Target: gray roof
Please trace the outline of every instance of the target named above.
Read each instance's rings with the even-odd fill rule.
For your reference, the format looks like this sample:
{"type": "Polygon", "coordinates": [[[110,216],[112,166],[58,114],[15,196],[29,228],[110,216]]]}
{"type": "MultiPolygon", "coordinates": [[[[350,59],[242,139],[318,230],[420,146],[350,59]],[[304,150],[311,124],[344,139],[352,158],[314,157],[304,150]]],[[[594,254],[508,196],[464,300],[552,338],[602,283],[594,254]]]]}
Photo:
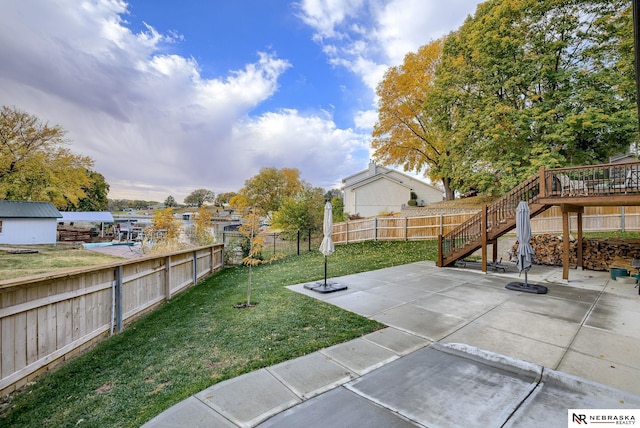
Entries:
{"type": "Polygon", "coordinates": [[[93,222],[114,223],[114,218],[110,212],[61,212],[62,216],[62,222],[93,222]]]}
{"type": "Polygon", "coordinates": [[[0,200],[0,218],[62,218],[61,214],[51,202],[12,201],[4,200],[0,200]]]}

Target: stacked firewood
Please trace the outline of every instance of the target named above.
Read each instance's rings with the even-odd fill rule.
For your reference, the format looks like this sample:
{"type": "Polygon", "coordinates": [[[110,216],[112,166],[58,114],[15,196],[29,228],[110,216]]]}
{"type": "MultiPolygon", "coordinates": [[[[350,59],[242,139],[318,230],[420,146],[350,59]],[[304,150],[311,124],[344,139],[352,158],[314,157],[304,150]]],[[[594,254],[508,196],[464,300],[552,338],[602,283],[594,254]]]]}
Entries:
{"type": "Polygon", "coordinates": [[[57,233],[59,242],[91,242],[91,230],[86,228],[66,227],[62,227],[58,226],[57,233]]]}
{"type": "Polygon", "coordinates": [[[583,244],[584,266],[586,269],[597,270],[607,270],[612,267],[618,267],[631,269],[631,262],[633,259],[640,258],[640,240],[636,239],[629,239],[625,240],[615,239],[585,239],[583,244]]]}
{"type": "MultiPolygon", "coordinates": [[[[583,239],[583,267],[590,270],[605,271],[612,267],[623,267],[629,269],[634,258],[640,259],[640,240],[600,239],[583,239]]],[[[533,259],[533,264],[545,265],[562,266],[563,262],[564,247],[562,236],[543,234],[533,236],[531,242],[535,255],[533,259]]],[[[570,267],[575,268],[577,264],[577,240],[571,236],[570,247],[570,267]]],[[[513,254],[517,254],[517,241],[512,248],[513,254]]]]}

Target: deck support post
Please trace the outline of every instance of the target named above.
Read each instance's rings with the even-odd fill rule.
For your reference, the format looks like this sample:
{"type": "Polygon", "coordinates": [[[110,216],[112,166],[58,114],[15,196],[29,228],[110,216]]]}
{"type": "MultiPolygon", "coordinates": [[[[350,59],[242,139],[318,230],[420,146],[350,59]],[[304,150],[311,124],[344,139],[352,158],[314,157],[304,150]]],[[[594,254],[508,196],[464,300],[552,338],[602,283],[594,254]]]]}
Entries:
{"type": "Polygon", "coordinates": [[[578,228],[577,237],[577,266],[582,268],[584,271],[583,256],[583,226],[582,211],[577,212],[577,230],[578,228]]]}
{"type": "Polygon", "coordinates": [[[488,243],[487,236],[487,221],[488,205],[485,204],[482,209],[481,222],[481,234],[482,256],[482,272],[487,273],[487,247],[488,243]]]}
{"type": "Polygon", "coordinates": [[[570,250],[570,230],[569,213],[574,212],[578,214],[578,230],[577,265],[582,267],[582,215],[585,207],[568,204],[561,204],[562,217],[563,223],[563,280],[569,280],[570,250]]]}

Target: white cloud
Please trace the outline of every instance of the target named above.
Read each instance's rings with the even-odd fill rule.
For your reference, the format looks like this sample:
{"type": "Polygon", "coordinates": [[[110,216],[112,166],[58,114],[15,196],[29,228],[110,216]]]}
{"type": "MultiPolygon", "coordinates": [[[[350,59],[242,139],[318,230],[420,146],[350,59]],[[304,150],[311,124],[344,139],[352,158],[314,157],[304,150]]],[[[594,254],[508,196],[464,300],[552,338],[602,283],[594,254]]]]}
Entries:
{"type": "MultiPolygon", "coordinates": [[[[355,112],[354,129],[339,129],[327,112],[305,112],[292,108],[252,115],[253,110],[271,98],[279,89],[279,79],[293,64],[271,52],[256,52],[255,61],[211,78],[204,78],[196,59],[175,54],[173,48],[183,38],[177,33],[161,34],[149,22],[141,32],[133,32],[127,27],[128,5],[122,0],[3,0],[0,22],[0,98],[3,104],[17,107],[68,130],[74,152],[92,157],[96,162],[95,169],[104,175],[111,186],[110,197],[163,200],[171,194],[179,201],[196,188],[205,187],[217,192],[237,190],[263,166],[299,167],[304,179],[317,186],[330,187],[342,178],[367,165],[369,129],[374,122],[372,111],[355,112]]],[[[464,17],[458,10],[470,11],[465,0],[450,0],[445,3],[435,0],[304,0],[297,5],[301,19],[312,28],[330,63],[348,69],[361,78],[369,90],[362,97],[374,103],[373,89],[390,63],[403,57],[406,49],[416,49],[442,28],[453,29],[464,17]],[[447,27],[448,8],[458,9],[447,27]]]]}
{"type": "Polygon", "coordinates": [[[358,1],[302,0],[300,7],[303,21],[314,29],[317,39],[323,46],[323,50],[332,64],[344,67],[360,77],[367,87],[374,90],[388,67],[400,64],[407,53],[415,51],[421,46],[458,28],[463,22],[465,17],[473,12],[480,0],[449,0],[445,2],[440,0],[378,0],[358,1]]]}
{"type": "Polygon", "coordinates": [[[333,180],[335,169],[330,174],[313,172],[334,162],[341,171],[348,163],[352,144],[362,144],[355,132],[337,130],[330,117],[304,117],[294,111],[268,113],[252,119],[248,112],[277,92],[279,76],[290,67],[289,62],[269,53],[257,52],[255,62],[216,78],[203,79],[195,59],[168,53],[166,44],[175,42],[176,36],[163,36],[148,24],[145,31],[135,34],[125,27],[122,18],[127,12],[127,4],[118,0],[106,0],[78,3],[74,0],[51,2],[12,0],[4,4],[0,22],[0,57],[13,59],[0,62],[0,99],[67,129],[75,152],[90,156],[96,161],[95,169],[104,175],[111,186],[110,197],[163,200],[171,193],[179,200],[196,188],[204,187],[219,191],[236,190],[261,167],[273,165],[293,167],[309,172],[307,179],[316,184],[333,180]],[[333,148],[343,153],[327,154],[333,148]]]}

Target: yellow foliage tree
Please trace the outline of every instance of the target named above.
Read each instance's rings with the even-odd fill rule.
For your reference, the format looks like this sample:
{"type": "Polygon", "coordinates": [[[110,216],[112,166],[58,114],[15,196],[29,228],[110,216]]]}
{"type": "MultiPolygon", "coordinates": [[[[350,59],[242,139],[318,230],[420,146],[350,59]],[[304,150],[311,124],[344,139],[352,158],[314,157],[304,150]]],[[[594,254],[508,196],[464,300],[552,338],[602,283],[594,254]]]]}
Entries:
{"type": "Polygon", "coordinates": [[[0,110],[0,199],[47,201],[51,202],[57,207],[77,206],[79,201],[87,196],[84,189],[90,188],[93,182],[88,170],[94,165],[91,158],[74,154],[66,147],[65,132],[60,126],[50,126],[35,116],[20,110],[3,106],[0,110]]]}
{"type": "Polygon", "coordinates": [[[205,206],[201,206],[198,210],[193,221],[194,230],[194,234],[195,244],[199,246],[203,246],[213,244],[215,240],[215,236],[211,232],[211,214],[207,211],[205,206]]]}
{"type": "Polygon", "coordinates": [[[256,207],[266,214],[278,211],[284,199],[295,195],[298,191],[302,189],[303,184],[299,177],[300,173],[298,169],[292,168],[285,168],[279,169],[272,167],[262,168],[258,174],[251,178],[245,181],[245,185],[236,196],[232,197],[230,203],[233,207],[241,211],[250,207],[256,207]]]}
{"type": "Polygon", "coordinates": [[[181,231],[181,225],[180,220],[174,217],[172,208],[166,208],[162,210],[156,210],[151,225],[145,229],[145,238],[144,247],[146,252],[155,253],[161,253],[179,250],[181,247],[179,240],[181,231]]]}
{"type": "Polygon", "coordinates": [[[278,259],[282,256],[274,254],[270,259],[264,259],[262,255],[262,251],[265,245],[264,238],[264,234],[260,229],[260,221],[261,219],[260,210],[255,208],[250,210],[243,218],[243,222],[239,229],[242,236],[248,241],[249,245],[247,255],[243,259],[243,264],[249,266],[249,276],[247,294],[247,300],[244,306],[251,307],[252,267],[260,264],[269,263],[278,259]]]}
{"type": "Polygon", "coordinates": [[[442,59],[443,39],[439,39],[419,48],[417,52],[406,54],[403,64],[392,67],[386,72],[376,91],[379,98],[378,118],[372,133],[372,147],[374,151],[374,158],[385,164],[403,165],[406,171],[412,170],[419,172],[426,168],[431,178],[442,181],[448,198],[453,199],[453,192],[450,188],[451,176],[448,171],[449,165],[446,134],[434,119],[434,113],[425,107],[433,93],[436,76],[436,70],[442,59]]]}

